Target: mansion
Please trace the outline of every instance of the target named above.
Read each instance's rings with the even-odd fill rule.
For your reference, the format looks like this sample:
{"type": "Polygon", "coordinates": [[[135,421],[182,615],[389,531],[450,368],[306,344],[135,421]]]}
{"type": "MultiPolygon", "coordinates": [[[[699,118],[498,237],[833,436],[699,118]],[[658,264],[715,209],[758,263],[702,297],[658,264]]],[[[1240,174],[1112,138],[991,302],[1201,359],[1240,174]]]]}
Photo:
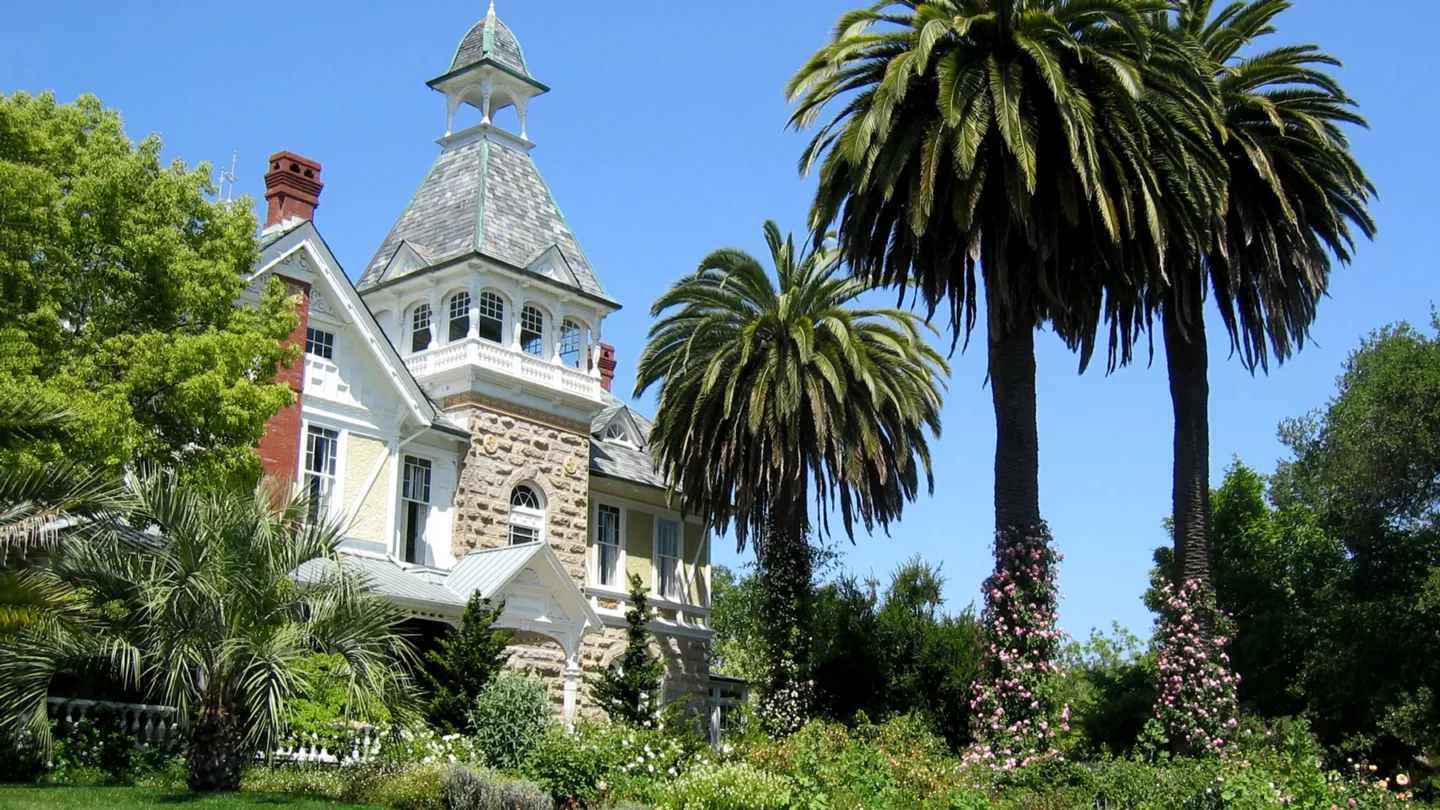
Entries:
{"type": "Polygon", "coordinates": [[[310,491],[326,516],[343,527],[345,558],[428,635],[457,622],[473,592],[505,606],[499,625],[516,631],[510,665],[544,677],[565,720],[597,713],[585,683],[621,652],[629,575],[641,577],[657,614],[652,624],[665,665],[663,695],[715,720],[740,684],[710,673],[710,534],[707,526],[672,507],[646,447],[651,422],[610,393],[616,352],[601,340],[604,319],[621,306],[609,296],[536,168],[526,127],[528,104],[549,89],[532,75],[515,37],[492,8],[463,38],[447,71],[427,84],[446,100],[447,126],[435,162],[354,284],[326,246],[313,219],[322,187],[320,163],[289,152],[273,154],[265,178],[268,209],[258,262],[247,297],[253,302],[274,276],[300,301],[295,343],[304,345],[304,357],[280,375],[298,393],[295,404],[273,418],[259,451],[267,471],[310,491]],[[479,110],[480,124],[450,132],[463,105],[479,110]],[[519,132],[496,125],[495,113],[512,107],[519,132]]]}

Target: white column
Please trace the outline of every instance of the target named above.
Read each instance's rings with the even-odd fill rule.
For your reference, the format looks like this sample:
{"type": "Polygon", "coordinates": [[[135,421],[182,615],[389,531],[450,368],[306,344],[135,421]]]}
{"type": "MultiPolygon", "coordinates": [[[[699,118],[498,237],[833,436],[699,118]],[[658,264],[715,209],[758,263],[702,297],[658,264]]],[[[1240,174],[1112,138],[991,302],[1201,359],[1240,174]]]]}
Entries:
{"type": "Polygon", "coordinates": [[[527,129],[528,96],[522,96],[515,101],[520,125],[520,138],[528,140],[527,129]]]}
{"type": "Polygon", "coordinates": [[[487,75],[482,81],[482,124],[491,124],[491,111],[492,79],[487,75]]]}
{"type": "Polygon", "coordinates": [[[469,314],[469,320],[467,332],[467,338],[474,339],[478,337],[478,328],[480,293],[480,285],[478,280],[472,280],[469,290],[470,301],[469,314]]]}
{"type": "Polygon", "coordinates": [[[564,672],[563,699],[563,715],[567,728],[573,728],[576,716],[579,684],[582,674],[582,670],[580,666],[580,642],[576,641],[575,649],[567,654],[564,672]]]}
{"type": "Polygon", "coordinates": [[[517,299],[512,307],[512,311],[507,320],[511,328],[511,349],[517,353],[522,351],[521,336],[521,313],[525,304],[517,299]]]}
{"type": "Polygon", "coordinates": [[[565,318],[559,317],[551,320],[553,320],[548,331],[551,350],[551,363],[558,365],[564,364],[560,353],[562,340],[563,339],[565,318]]]}
{"type": "Polygon", "coordinates": [[[440,325],[445,314],[442,310],[442,302],[440,298],[438,288],[432,288],[428,301],[430,306],[430,328],[431,338],[428,348],[434,348],[440,345],[440,325]]]}

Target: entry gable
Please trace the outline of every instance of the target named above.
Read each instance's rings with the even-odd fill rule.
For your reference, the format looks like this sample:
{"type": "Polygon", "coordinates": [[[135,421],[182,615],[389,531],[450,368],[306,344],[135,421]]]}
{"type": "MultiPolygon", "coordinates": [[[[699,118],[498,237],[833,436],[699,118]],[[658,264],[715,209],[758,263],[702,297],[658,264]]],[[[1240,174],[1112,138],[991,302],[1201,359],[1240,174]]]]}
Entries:
{"type": "Polygon", "coordinates": [[[505,605],[498,624],[507,628],[540,633],[556,639],[565,649],[567,656],[575,651],[584,633],[602,627],[601,620],[551,547],[545,543],[530,543],[469,552],[447,576],[446,587],[464,600],[476,592],[493,603],[505,605]]]}

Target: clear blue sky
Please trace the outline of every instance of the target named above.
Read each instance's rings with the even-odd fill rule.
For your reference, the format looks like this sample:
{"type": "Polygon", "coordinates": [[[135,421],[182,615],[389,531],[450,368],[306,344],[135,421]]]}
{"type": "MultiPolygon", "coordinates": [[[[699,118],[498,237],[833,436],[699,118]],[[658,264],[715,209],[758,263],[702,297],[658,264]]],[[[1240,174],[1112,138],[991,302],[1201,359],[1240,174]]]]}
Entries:
{"type": "MultiPolygon", "coordinates": [[[[532,103],[530,128],[538,164],[610,293],[626,306],[604,324],[605,338],[619,347],[617,392],[628,393],[655,296],[712,248],[734,244],[764,255],[759,225],[768,217],[801,231],[811,186],[795,172],[803,138],[787,131],[782,85],[853,0],[736,0],[727,3],[499,0],[498,12],[520,39],[533,74],[554,89],[532,103]]],[[[159,131],[172,158],[224,162],[238,149],[240,190],[260,198],[265,156],[286,148],[322,161],[325,186],[316,222],[352,278],[363,267],[433,161],[444,126],[444,100],[423,83],[446,70],[459,39],[486,12],[484,0],[262,4],[166,2],[105,3],[9,3],[0,17],[0,92],[54,90],[63,101],[88,91],[123,112],[132,138],[159,131]]],[[[1383,0],[1367,4],[1303,0],[1280,20],[1284,40],[1319,43],[1347,62],[1340,76],[1374,126],[1355,136],[1356,151],[1382,193],[1374,208],[1381,236],[1337,273],[1306,352],[1268,377],[1251,377],[1218,346],[1212,352],[1212,473],[1216,482],[1234,454],[1267,471],[1283,450],[1274,438],[1277,421],[1325,403],[1341,363],[1366,331],[1398,319],[1425,324],[1437,289],[1433,261],[1440,169],[1431,155],[1440,108],[1428,34],[1440,24],[1440,5],[1430,0],[1383,0]]],[[[1150,620],[1139,600],[1170,503],[1171,420],[1163,364],[1077,377],[1074,359],[1051,337],[1039,340],[1042,502],[1062,552],[1062,625],[1077,635],[1116,620],[1144,633],[1150,620]]],[[[937,456],[937,494],[914,505],[890,536],[860,537],[845,561],[854,570],[883,575],[913,553],[943,563],[952,608],[972,602],[989,567],[993,429],[982,347],[956,358],[937,456]]],[[[717,562],[736,561],[733,547],[717,549],[717,562]]]]}

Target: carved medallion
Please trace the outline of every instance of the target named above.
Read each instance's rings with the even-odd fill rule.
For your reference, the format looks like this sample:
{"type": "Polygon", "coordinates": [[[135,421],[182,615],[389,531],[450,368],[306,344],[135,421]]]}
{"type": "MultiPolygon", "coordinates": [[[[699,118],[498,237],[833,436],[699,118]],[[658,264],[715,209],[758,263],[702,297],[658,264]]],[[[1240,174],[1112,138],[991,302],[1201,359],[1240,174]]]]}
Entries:
{"type": "Polygon", "coordinates": [[[498,451],[498,439],[495,435],[491,434],[485,437],[483,441],[483,445],[486,452],[493,455],[498,451]]]}
{"type": "Polygon", "coordinates": [[[578,472],[578,463],[575,457],[572,455],[567,457],[564,462],[564,469],[567,474],[573,476],[578,472]]]}
{"type": "Polygon", "coordinates": [[[313,291],[311,296],[310,305],[312,311],[323,314],[331,314],[333,310],[329,301],[323,294],[317,291],[313,291]]]}

